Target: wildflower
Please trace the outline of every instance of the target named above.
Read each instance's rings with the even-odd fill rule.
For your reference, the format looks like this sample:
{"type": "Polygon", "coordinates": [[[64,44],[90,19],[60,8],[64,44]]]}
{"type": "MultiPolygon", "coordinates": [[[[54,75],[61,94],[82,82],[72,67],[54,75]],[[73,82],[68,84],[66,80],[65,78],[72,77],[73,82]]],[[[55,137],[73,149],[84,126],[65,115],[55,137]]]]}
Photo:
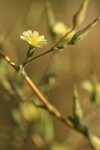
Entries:
{"type": "MultiPolygon", "coordinates": [[[[56,23],[53,27],[53,31],[55,34],[61,36],[59,37],[63,37],[66,33],[70,31],[70,27],[69,29],[63,22],[60,22],[56,23]]],[[[73,31],[67,35],[63,40],[62,42],[67,42],[71,40],[71,39],[75,33],[75,31],[73,31]]]]}
{"type": "Polygon", "coordinates": [[[36,47],[41,47],[47,44],[47,41],[43,35],[40,36],[38,32],[36,31],[33,32],[30,30],[26,31],[24,31],[20,37],[20,39],[27,41],[31,46],[36,47]]]}
{"type": "Polygon", "coordinates": [[[57,23],[53,26],[53,30],[57,35],[61,35],[62,36],[66,33],[68,29],[67,28],[63,22],[59,22],[57,23]]]}

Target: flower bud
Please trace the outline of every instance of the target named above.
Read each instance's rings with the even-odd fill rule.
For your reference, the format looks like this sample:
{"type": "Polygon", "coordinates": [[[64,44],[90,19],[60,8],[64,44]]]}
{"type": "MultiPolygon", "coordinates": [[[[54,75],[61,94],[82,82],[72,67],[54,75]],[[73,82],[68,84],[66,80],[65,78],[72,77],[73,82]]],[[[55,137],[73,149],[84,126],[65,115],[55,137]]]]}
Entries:
{"type": "Polygon", "coordinates": [[[83,22],[86,15],[87,8],[89,0],[83,0],[83,1],[79,9],[73,17],[73,28],[77,27],[78,26],[83,22]]]}
{"type": "Polygon", "coordinates": [[[75,33],[71,40],[71,41],[67,44],[72,45],[76,44],[83,40],[86,36],[97,23],[100,19],[100,17],[97,17],[96,19],[85,28],[82,30],[75,33]]]}

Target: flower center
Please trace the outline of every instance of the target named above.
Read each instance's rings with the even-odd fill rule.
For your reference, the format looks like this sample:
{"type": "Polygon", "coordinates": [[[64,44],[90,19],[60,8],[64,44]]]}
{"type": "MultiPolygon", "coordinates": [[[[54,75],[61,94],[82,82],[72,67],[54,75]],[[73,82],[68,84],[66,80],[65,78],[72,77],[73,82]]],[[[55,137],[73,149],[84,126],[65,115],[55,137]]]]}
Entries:
{"type": "Polygon", "coordinates": [[[33,45],[37,45],[38,44],[38,40],[34,38],[31,39],[31,44],[33,45]]]}

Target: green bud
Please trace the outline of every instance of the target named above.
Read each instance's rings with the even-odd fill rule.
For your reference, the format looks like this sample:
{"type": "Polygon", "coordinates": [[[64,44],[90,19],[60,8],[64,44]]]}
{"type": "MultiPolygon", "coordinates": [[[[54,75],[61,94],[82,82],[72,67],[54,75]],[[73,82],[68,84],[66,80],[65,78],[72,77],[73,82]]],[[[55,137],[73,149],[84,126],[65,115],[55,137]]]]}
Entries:
{"type": "Polygon", "coordinates": [[[30,45],[29,50],[27,52],[27,56],[26,60],[27,60],[31,59],[35,51],[36,47],[34,47],[30,45]]]}
{"type": "Polygon", "coordinates": [[[66,44],[60,44],[59,46],[58,44],[58,49],[63,49],[67,47],[66,44]]]}
{"type": "Polygon", "coordinates": [[[19,65],[19,73],[20,75],[23,71],[24,72],[25,67],[28,65],[27,61],[29,61],[32,57],[36,49],[36,47],[34,47],[30,45],[30,46],[27,52],[27,56],[23,63],[24,64],[19,65]]]}
{"type": "Polygon", "coordinates": [[[95,78],[93,78],[91,83],[93,90],[92,90],[90,98],[91,106],[95,107],[96,106],[100,105],[100,85],[97,79],[95,78]]]}
{"type": "Polygon", "coordinates": [[[81,119],[83,115],[82,112],[79,101],[78,96],[77,90],[75,86],[74,90],[73,99],[73,114],[74,118],[77,118],[75,119],[80,120],[81,119]]]}
{"type": "Polygon", "coordinates": [[[79,9],[73,17],[73,28],[77,27],[78,26],[83,22],[86,15],[87,8],[89,0],[83,0],[83,1],[79,9]]]}
{"type": "Polygon", "coordinates": [[[94,150],[100,150],[100,139],[97,137],[91,134],[89,134],[89,140],[94,150]]]}
{"type": "Polygon", "coordinates": [[[71,41],[67,44],[72,45],[76,44],[83,40],[86,36],[97,23],[100,19],[100,17],[97,17],[96,19],[85,28],[82,30],[75,33],[71,40],[71,41]]]}

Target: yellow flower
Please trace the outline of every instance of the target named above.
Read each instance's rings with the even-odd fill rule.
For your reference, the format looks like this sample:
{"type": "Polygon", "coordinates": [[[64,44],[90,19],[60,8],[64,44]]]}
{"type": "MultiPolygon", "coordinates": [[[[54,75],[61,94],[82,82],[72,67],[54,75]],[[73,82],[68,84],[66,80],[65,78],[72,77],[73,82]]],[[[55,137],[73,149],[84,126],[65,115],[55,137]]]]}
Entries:
{"type": "Polygon", "coordinates": [[[66,33],[68,29],[67,28],[63,22],[59,22],[57,23],[53,26],[53,30],[57,35],[61,35],[62,36],[66,33]]]}
{"type": "Polygon", "coordinates": [[[47,44],[47,41],[43,35],[40,36],[38,32],[36,31],[33,32],[30,30],[26,31],[24,31],[20,37],[20,39],[27,41],[31,46],[36,47],[41,47],[47,44]]]}
{"type": "MultiPolygon", "coordinates": [[[[53,27],[53,32],[60,36],[61,37],[63,37],[66,33],[70,31],[70,27],[69,29],[63,22],[60,22],[56,23],[53,27]]],[[[73,36],[75,33],[75,31],[73,31],[67,35],[63,40],[62,42],[66,42],[70,41],[73,36]]]]}

